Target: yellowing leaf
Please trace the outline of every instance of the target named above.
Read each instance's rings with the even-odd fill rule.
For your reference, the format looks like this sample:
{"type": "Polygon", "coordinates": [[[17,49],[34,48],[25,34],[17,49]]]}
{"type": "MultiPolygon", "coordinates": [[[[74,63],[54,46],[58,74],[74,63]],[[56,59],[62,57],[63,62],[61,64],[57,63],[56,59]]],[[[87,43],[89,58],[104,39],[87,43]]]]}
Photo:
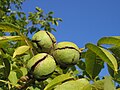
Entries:
{"type": "Polygon", "coordinates": [[[104,37],[99,40],[98,40],[97,44],[99,45],[104,44],[108,44],[120,46],[120,36],[114,36],[110,37],[104,37]]]}
{"type": "Polygon", "coordinates": [[[30,49],[30,46],[22,46],[18,47],[15,51],[13,55],[13,59],[16,55],[20,55],[23,54],[30,49]]]}
{"type": "Polygon", "coordinates": [[[24,39],[20,36],[1,36],[0,38],[0,42],[6,42],[10,40],[22,40],[24,39]]]}
{"type": "Polygon", "coordinates": [[[96,54],[98,56],[105,62],[115,71],[117,72],[118,70],[118,66],[117,61],[113,55],[108,51],[105,49],[90,43],[89,43],[85,45],[87,46],[86,47],[96,54]]]}
{"type": "Polygon", "coordinates": [[[55,86],[60,83],[66,80],[74,78],[69,75],[71,74],[63,74],[61,75],[60,75],[56,77],[46,86],[44,90],[52,90],[54,87],[55,86]]]}
{"type": "Polygon", "coordinates": [[[105,49],[100,47],[99,47],[104,53],[107,57],[111,63],[112,64],[108,63],[109,67],[110,65],[113,69],[114,68],[115,71],[118,71],[118,66],[117,61],[113,55],[105,49]]]}
{"type": "Polygon", "coordinates": [[[0,30],[2,30],[4,32],[19,32],[20,28],[19,28],[12,24],[5,22],[1,22],[0,25],[0,30]]]}

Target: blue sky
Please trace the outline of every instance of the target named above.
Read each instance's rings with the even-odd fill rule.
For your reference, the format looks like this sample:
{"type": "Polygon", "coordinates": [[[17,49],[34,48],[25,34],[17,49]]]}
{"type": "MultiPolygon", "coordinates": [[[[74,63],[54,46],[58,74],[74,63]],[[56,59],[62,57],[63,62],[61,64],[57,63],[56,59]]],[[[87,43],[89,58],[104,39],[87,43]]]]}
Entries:
{"type": "Polygon", "coordinates": [[[59,17],[63,19],[63,22],[59,23],[59,25],[57,28],[56,26],[57,32],[54,33],[56,37],[58,42],[63,41],[72,41],[76,43],[79,47],[84,47],[85,44],[89,42],[96,43],[98,39],[99,39],[104,36],[119,35],[120,31],[120,0],[26,0],[26,3],[24,3],[24,11],[26,12],[35,11],[35,7],[38,6],[42,8],[47,14],[48,11],[52,11],[56,14],[54,14],[55,17],[59,17]]]}
{"type": "MultiPolygon", "coordinates": [[[[26,0],[26,1],[23,6],[25,12],[31,12],[35,11],[35,7],[37,6],[43,9],[46,13],[49,11],[53,11],[55,17],[59,17],[62,18],[63,22],[60,22],[58,27],[56,27],[57,32],[53,32],[58,42],[65,41],[71,41],[75,43],[80,47],[84,47],[85,44],[89,42],[96,44],[96,43],[101,37],[108,36],[113,36],[120,35],[120,0],[26,0]]],[[[106,74],[106,71],[103,72],[106,74]]]]}

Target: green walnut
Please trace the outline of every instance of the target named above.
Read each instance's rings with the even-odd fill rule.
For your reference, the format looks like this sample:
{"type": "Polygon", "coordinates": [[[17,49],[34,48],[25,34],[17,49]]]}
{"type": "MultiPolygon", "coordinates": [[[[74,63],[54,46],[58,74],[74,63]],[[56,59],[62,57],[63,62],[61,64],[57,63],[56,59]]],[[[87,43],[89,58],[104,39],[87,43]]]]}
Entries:
{"type": "Polygon", "coordinates": [[[54,50],[53,55],[58,64],[61,64],[59,65],[64,66],[73,65],[77,63],[80,57],[80,53],[79,49],[77,45],[71,42],[61,42],[57,44],[55,48],[55,52],[54,50]]]}
{"type": "Polygon", "coordinates": [[[42,79],[49,75],[54,71],[56,67],[56,63],[53,57],[50,55],[46,53],[41,53],[39,54],[38,54],[33,57],[29,60],[27,64],[27,68],[29,69],[30,74],[32,74],[35,78],[40,79],[42,79]]]}
{"type": "Polygon", "coordinates": [[[56,43],[56,39],[55,39],[54,35],[47,31],[42,31],[44,30],[40,31],[34,34],[32,38],[32,40],[33,44],[38,52],[44,52],[49,53],[53,50],[56,43]]]}

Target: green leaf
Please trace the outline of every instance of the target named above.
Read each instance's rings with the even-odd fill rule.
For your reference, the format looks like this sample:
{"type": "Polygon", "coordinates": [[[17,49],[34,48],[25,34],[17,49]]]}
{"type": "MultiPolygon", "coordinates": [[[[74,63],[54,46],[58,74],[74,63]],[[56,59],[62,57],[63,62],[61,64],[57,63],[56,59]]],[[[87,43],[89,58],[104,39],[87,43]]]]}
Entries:
{"type": "Polygon", "coordinates": [[[28,54],[23,56],[23,61],[25,62],[31,58],[30,53],[28,54]]]}
{"type": "Polygon", "coordinates": [[[41,8],[37,7],[36,6],[36,10],[41,13],[43,13],[43,10],[41,8]]]}
{"type": "Polygon", "coordinates": [[[119,69],[117,73],[115,73],[108,65],[108,70],[110,75],[111,75],[115,82],[116,81],[118,83],[120,83],[120,71],[119,69]]]}
{"type": "Polygon", "coordinates": [[[27,68],[23,67],[21,67],[20,69],[22,72],[24,77],[27,73],[28,73],[27,68]]]}
{"type": "Polygon", "coordinates": [[[90,84],[88,84],[84,86],[82,90],[93,90],[92,87],[92,85],[90,84]]]}
{"type": "Polygon", "coordinates": [[[85,56],[86,52],[81,52],[81,56],[79,57],[84,58],[85,58],[85,56]]]}
{"type": "Polygon", "coordinates": [[[55,13],[51,11],[47,14],[50,15],[54,14],[55,13]]]}
{"type": "Polygon", "coordinates": [[[60,75],[56,77],[46,86],[44,90],[51,90],[52,89],[57,85],[66,80],[72,79],[74,78],[69,75],[71,74],[63,74],[61,75],[60,75]]]}
{"type": "Polygon", "coordinates": [[[86,47],[96,54],[98,56],[105,62],[116,72],[117,72],[118,68],[117,61],[113,55],[108,51],[105,49],[90,43],[86,44],[86,47]]]}
{"type": "Polygon", "coordinates": [[[17,84],[18,78],[17,80],[16,72],[15,71],[11,71],[8,78],[10,81],[10,82],[14,84],[14,85],[17,84]]]}
{"type": "Polygon", "coordinates": [[[4,69],[5,73],[4,74],[6,78],[9,76],[11,67],[10,64],[9,60],[6,58],[3,59],[3,60],[5,67],[5,71],[4,69]]]}
{"type": "Polygon", "coordinates": [[[22,40],[24,39],[20,36],[4,36],[0,37],[0,42],[6,42],[10,40],[22,40]]]}
{"type": "Polygon", "coordinates": [[[26,89],[27,90],[40,90],[42,89],[32,86],[31,86],[26,89]]]}
{"type": "Polygon", "coordinates": [[[114,75],[114,80],[119,83],[120,83],[120,69],[117,74],[116,72],[114,75]]]}
{"type": "Polygon", "coordinates": [[[57,72],[59,74],[63,74],[63,71],[58,65],[55,70],[55,72],[57,72]]]}
{"type": "Polygon", "coordinates": [[[108,71],[111,76],[114,77],[114,70],[107,64],[108,71]]]}
{"type": "Polygon", "coordinates": [[[54,19],[54,23],[57,27],[58,26],[58,22],[55,20],[54,19]]]}
{"type": "Polygon", "coordinates": [[[99,81],[96,81],[92,84],[93,88],[92,86],[93,90],[104,90],[104,80],[97,80],[99,81]]]}
{"type": "Polygon", "coordinates": [[[120,36],[114,36],[110,37],[104,37],[99,40],[98,40],[97,44],[99,45],[104,44],[108,44],[120,46],[120,36]]]}
{"type": "Polygon", "coordinates": [[[13,55],[13,59],[16,55],[20,55],[23,54],[30,49],[30,46],[23,45],[25,46],[21,46],[16,49],[13,55]]]}
{"type": "Polygon", "coordinates": [[[2,30],[4,32],[19,32],[20,30],[20,28],[12,24],[5,22],[1,22],[0,25],[0,30],[2,30]]]}
{"type": "Polygon", "coordinates": [[[107,48],[116,56],[120,58],[120,46],[114,46],[110,48],[107,48]]]}
{"type": "Polygon", "coordinates": [[[77,65],[80,69],[85,70],[86,66],[85,65],[85,61],[84,63],[81,59],[77,64],[77,65]]]}
{"type": "MultiPolygon", "coordinates": [[[[5,76],[5,67],[3,65],[0,65],[0,78],[5,78],[6,79],[6,76],[5,76]]],[[[0,85],[1,86],[1,84],[0,85]]],[[[1,82],[0,82],[1,83],[1,82]]]]}
{"type": "Polygon", "coordinates": [[[104,62],[100,59],[99,59],[95,53],[90,50],[87,50],[85,57],[86,71],[90,76],[93,80],[98,74],[99,74],[101,70],[104,66],[104,62]]]}
{"type": "Polygon", "coordinates": [[[15,64],[12,64],[12,71],[16,72],[16,75],[19,80],[23,75],[23,73],[20,68],[20,67],[15,64]]]}
{"type": "Polygon", "coordinates": [[[71,80],[71,81],[68,81],[60,85],[59,85],[55,88],[55,90],[91,90],[91,87],[89,87],[89,89],[88,89],[88,85],[89,83],[88,80],[86,80],[85,78],[79,79],[78,80],[71,80]],[[86,86],[87,86],[87,87],[86,86]],[[86,87],[86,88],[85,88],[86,87]]]}
{"type": "Polygon", "coordinates": [[[116,90],[111,77],[110,76],[106,76],[104,80],[104,90],[116,90]]]}

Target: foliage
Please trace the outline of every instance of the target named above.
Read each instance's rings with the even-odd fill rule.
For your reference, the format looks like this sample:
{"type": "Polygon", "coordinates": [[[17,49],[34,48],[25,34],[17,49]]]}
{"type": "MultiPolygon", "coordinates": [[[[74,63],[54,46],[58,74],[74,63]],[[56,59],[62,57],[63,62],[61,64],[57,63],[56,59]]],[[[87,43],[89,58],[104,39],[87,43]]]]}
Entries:
{"type": "Polygon", "coordinates": [[[63,20],[59,18],[54,18],[53,16],[53,12],[50,12],[46,14],[44,12],[41,8],[37,7],[35,12],[30,12],[28,16],[23,12],[19,10],[23,8],[21,6],[24,0],[0,0],[0,31],[1,29],[0,36],[0,90],[74,90],[119,90],[120,78],[120,36],[118,36],[104,37],[98,40],[97,45],[91,43],[87,43],[84,48],[80,48],[80,53],[81,57],[75,65],[71,65],[66,67],[61,67],[58,63],[54,72],[47,76],[43,79],[34,78],[34,77],[27,68],[27,64],[30,59],[38,53],[33,45],[31,38],[29,37],[30,33],[32,35],[42,29],[51,32],[52,30],[56,30],[51,26],[54,25],[58,26],[58,22],[63,20]],[[99,76],[99,74],[102,70],[103,69],[105,64],[107,65],[110,76],[99,76]],[[12,8],[17,9],[16,11],[13,11],[12,8]]]}

